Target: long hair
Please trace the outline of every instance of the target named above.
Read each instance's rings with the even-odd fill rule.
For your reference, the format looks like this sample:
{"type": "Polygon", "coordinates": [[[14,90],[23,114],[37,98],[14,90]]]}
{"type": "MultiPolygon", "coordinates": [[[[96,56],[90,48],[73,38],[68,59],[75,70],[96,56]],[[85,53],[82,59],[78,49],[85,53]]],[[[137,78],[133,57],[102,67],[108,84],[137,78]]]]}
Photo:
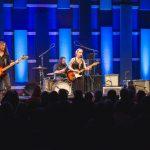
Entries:
{"type": "Polygon", "coordinates": [[[8,50],[6,43],[7,42],[1,41],[0,40],[0,44],[5,44],[4,56],[5,55],[9,55],[8,50]]]}

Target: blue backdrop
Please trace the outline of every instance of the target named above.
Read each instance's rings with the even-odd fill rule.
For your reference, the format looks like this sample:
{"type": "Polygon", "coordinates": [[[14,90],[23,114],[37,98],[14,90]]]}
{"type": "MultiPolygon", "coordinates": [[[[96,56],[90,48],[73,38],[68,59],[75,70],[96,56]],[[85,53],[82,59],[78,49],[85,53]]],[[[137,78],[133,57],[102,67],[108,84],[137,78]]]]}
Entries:
{"type": "MultiPolygon", "coordinates": [[[[53,65],[57,62],[59,57],[63,55],[67,57],[67,61],[69,62],[70,58],[74,56],[74,52],[77,47],[74,43],[74,40],[82,44],[98,51],[99,52],[95,55],[95,59],[100,60],[101,63],[98,67],[102,75],[115,73],[120,75],[120,77],[123,81],[124,77],[125,71],[129,71],[128,79],[143,79],[150,80],[150,62],[148,58],[150,58],[150,49],[148,41],[150,37],[149,31],[150,27],[150,6],[147,0],[132,0],[129,2],[123,3],[117,0],[88,0],[88,2],[81,0],[44,0],[14,0],[14,3],[10,0],[0,0],[0,20],[4,20],[0,24],[0,40],[6,40],[11,58],[11,59],[15,59],[21,55],[26,54],[29,56],[29,60],[24,64],[16,66],[16,69],[10,69],[11,79],[14,84],[23,84],[29,81],[36,81],[39,77],[37,72],[31,68],[40,65],[41,61],[38,56],[43,52],[48,49],[51,44],[55,42],[55,47],[48,52],[44,57],[44,66],[48,68],[45,73],[51,72],[53,65]]],[[[85,51],[85,58],[87,58],[89,52],[85,51]]]]}

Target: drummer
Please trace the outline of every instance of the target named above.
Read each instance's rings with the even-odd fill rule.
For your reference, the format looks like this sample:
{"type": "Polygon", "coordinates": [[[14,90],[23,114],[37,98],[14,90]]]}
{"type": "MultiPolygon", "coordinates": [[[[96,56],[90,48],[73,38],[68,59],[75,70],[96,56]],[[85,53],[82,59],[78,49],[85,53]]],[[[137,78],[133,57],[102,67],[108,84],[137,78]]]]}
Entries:
{"type": "Polygon", "coordinates": [[[66,59],[65,57],[60,57],[58,63],[54,65],[53,69],[54,75],[54,79],[57,80],[62,80],[66,79],[66,73],[68,66],[67,68],[66,59]]]}

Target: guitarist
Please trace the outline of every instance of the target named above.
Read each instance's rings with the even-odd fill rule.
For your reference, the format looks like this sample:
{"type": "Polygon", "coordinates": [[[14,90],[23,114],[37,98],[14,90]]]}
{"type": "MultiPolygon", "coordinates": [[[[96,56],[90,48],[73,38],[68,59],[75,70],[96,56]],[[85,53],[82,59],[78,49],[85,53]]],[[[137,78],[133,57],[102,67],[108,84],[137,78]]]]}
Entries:
{"type": "MultiPolygon", "coordinates": [[[[91,68],[87,67],[86,66],[84,59],[82,58],[83,56],[83,50],[80,48],[78,48],[75,52],[75,57],[71,59],[69,66],[69,68],[70,70],[75,72],[77,73],[82,69],[88,70],[91,68]]],[[[72,85],[73,91],[80,90],[84,93],[84,77],[82,76],[80,77],[75,79],[72,83],[72,85]]]]}
{"type": "MultiPolygon", "coordinates": [[[[7,49],[6,43],[4,41],[0,41],[0,68],[3,68],[11,63],[9,55],[7,49]]],[[[11,86],[9,74],[6,72],[0,72],[0,90],[1,92],[6,90],[7,91],[11,89],[11,86]]]]}

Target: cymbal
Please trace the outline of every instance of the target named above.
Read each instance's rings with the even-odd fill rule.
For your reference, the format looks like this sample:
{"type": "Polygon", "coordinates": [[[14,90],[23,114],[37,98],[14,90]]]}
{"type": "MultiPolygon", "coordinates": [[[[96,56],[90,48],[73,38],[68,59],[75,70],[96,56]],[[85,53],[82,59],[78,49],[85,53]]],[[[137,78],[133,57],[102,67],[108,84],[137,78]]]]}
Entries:
{"type": "Polygon", "coordinates": [[[32,68],[32,69],[37,70],[46,70],[48,68],[45,67],[40,66],[36,67],[32,68]]]}
{"type": "Polygon", "coordinates": [[[51,76],[55,75],[53,74],[55,73],[49,73],[46,75],[51,76]]]}

